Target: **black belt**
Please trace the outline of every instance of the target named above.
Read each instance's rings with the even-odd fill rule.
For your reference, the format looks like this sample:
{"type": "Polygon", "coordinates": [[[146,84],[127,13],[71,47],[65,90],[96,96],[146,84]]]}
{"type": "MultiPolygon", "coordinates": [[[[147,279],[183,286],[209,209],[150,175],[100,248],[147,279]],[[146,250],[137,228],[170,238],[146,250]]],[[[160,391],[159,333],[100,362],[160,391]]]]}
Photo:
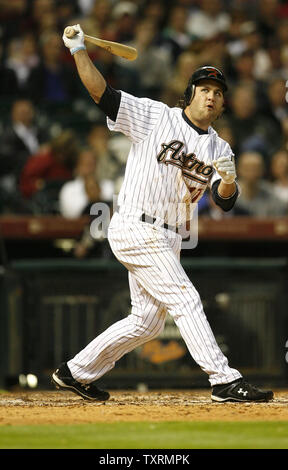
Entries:
{"type": "MultiPolygon", "coordinates": [[[[141,221],[144,222],[148,223],[153,225],[157,219],[154,217],[152,217],[144,213],[143,213],[140,218],[141,221]]],[[[178,229],[176,226],[172,226],[165,223],[160,226],[164,228],[175,232],[178,233],[178,229]]]]}

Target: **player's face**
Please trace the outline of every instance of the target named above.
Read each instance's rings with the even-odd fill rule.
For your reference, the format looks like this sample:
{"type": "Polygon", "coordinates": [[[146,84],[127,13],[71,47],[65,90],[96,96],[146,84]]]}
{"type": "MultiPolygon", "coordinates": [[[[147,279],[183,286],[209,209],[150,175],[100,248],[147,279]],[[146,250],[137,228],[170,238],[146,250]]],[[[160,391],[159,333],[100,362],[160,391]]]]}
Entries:
{"type": "Polygon", "coordinates": [[[201,128],[206,128],[219,117],[223,109],[224,103],[224,99],[222,87],[218,83],[213,80],[202,80],[196,87],[194,96],[187,110],[188,116],[191,120],[193,122],[201,128]]]}

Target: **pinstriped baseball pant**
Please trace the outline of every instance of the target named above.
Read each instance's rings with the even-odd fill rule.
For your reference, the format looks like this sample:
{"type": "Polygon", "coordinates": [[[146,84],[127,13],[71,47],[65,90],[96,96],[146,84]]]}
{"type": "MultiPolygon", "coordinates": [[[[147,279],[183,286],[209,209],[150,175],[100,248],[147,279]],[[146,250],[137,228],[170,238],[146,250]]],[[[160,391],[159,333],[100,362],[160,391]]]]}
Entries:
{"type": "Polygon", "coordinates": [[[229,367],[227,359],[218,346],[203,309],[202,303],[198,293],[186,274],[180,262],[181,236],[169,230],[139,221],[139,217],[123,215],[115,213],[111,221],[108,232],[108,237],[111,248],[116,257],[129,270],[129,282],[132,308],[131,313],[125,318],[115,323],[93,340],[68,363],[69,367],[74,378],[82,382],[91,382],[98,379],[114,367],[115,363],[125,354],[155,337],[163,330],[167,313],[172,316],[192,357],[207,375],[211,385],[230,382],[241,377],[240,372],[229,367]]]}

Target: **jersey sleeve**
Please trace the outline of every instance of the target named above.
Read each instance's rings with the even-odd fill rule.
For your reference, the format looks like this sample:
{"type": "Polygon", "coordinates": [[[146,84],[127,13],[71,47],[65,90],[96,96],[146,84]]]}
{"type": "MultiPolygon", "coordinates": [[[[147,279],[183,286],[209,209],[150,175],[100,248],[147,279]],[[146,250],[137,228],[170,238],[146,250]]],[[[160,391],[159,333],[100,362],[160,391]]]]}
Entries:
{"type": "Polygon", "coordinates": [[[138,98],[125,92],[121,91],[121,99],[116,121],[112,121],[108,116],[107,121],[108,128],[112,131],[123,132],[132,142],[137,143],[142,141],[151,133],[159,119],[165,105],[163,103],[152,100],[148,98],[138,98]]]}

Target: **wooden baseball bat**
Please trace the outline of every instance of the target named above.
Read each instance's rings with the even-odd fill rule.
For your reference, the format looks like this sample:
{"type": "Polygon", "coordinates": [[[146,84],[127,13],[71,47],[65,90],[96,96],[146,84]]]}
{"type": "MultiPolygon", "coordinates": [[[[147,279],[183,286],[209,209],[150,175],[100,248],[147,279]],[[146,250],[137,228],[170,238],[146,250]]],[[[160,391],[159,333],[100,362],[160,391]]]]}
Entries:
{"type": "MultiPolygon", "coordinates": [[[[132,61],[136,59],[138,54],[136,49],[132,47],[115,42],[104,40],[91,36],[84,34],[84,37],[86,41],[96,45],[104,49],[113,54],[118,56],[132,61]]],[[[73,27],[69,26],[65,28],[64,32],[67,38],[73,38],[77,33],[73,27]]]]}

